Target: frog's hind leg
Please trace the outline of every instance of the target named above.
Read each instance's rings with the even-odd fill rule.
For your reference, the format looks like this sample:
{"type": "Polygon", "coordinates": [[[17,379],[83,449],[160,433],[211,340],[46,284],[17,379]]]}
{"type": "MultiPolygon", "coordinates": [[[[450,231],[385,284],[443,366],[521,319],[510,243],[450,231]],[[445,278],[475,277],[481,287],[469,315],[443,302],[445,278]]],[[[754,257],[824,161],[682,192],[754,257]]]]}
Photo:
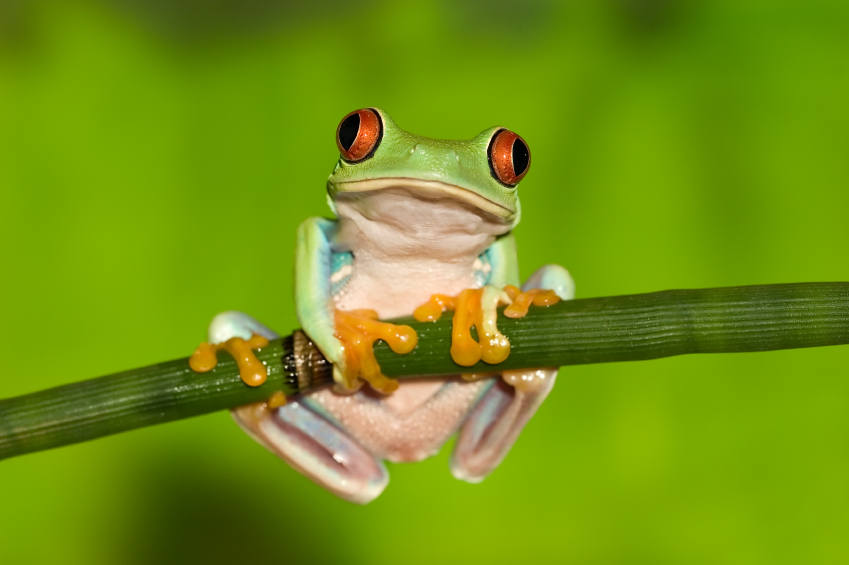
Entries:
{"type": "MultiPolygon", "coordinates": [[[[262,404],[247,405],[232,410],[233,418],[244,431],[295,469],[321,486],[348,501],[364,504],[376,498],[385,488],[389,479],[385,466],[357,442],[322,416],[313,411],[301,402],[295,400],[275,410],[262,404]]],[[[209,326],[209,343],[221,343],[232,337],[248,338],[254,333],[270,339],[279,337],[275,332],[243,312],[230,311],[217,315],[209,326]]]]}
{"type": "MultiPolygon", "coordinates": [[[[527,423],[545,399],[555,384],[558,368],[520,370],[505,372],[481,397],[461,427],[450,463],[452,474],[459,479],[475,483],[481,481],[501,463],[527,423]]],[[[535,289],[551,289],[562,299],[567,300],[574,298],[575,285],[568,271],[559,265],[550,264],[539,268],[522,286],[523,292],[535,289]]]]}
{"type": "Polygon", "coordinates": [[[334,425],[302,403],[296,400],[276,410],[262,409],[255,405],[243,406],[232,411],[235,421],[252,437],[295,469],[319,485],[348,501],[365,505],[382,493],[388,483],[389,477],[385,466],[356,441],[334,425]]]}
{"type": "Polygon", "coordinates": [[[553,386],[557,375],[557,368],[546,368],[506,372],[502,378],[497,378],[479,400],[461,427],[450,462],[451,471],[454,477],[472,483],[480,482],[500,464],[515,442],[524,427],[545,399],[553,386]]]}

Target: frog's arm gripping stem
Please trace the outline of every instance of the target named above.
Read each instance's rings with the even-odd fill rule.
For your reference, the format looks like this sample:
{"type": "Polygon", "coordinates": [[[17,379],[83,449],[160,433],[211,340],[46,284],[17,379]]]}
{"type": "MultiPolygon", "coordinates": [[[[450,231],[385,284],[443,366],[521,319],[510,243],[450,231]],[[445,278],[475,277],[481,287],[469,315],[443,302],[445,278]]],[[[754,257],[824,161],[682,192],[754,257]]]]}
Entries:
{"type": "Polygon", "coordinates": [[[512,231],[498,238],[486,251],[492,270],[489,280],[487,284],[498,288],[502,288],[507,285],[519,286],[519,270],[515,238],[512,231]]]}
{"type": "Polygon", "coordinates": [[[295,301],[297,318],[303,325],[303,329],[327,358],[336,365],[343,363],[342,344],[334,335],[335,329],[331,292],[331,242],[338,225],[337,221],[316,217],[311,217],[302,222],[297,231],[297,243],[295,261],[295,301]]]}

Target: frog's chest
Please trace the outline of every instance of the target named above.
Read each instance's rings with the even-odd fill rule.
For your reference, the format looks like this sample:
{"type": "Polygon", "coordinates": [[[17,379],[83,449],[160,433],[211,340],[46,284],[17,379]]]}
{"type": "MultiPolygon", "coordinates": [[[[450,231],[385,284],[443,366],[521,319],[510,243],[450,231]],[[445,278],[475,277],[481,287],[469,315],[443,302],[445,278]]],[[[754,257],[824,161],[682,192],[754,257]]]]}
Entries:
{"type": "Polygon", "coordinates": [[[485,381],[466,382],[458,377],[447,379],[425,379],[403,382],[391,396],[381,397],[366,388],[351,395],[339,395],[326,388],[310,395],[304,399],[309,405],[334,421],[356,439],[370,452],[377,457],[395,462],[407,462],[418,461],[436,454],[439,449],[458,428],[484,389],[489,383],[485,381]]]}
{"type": "Polygon", "coordinates": [[[411,315],[415,308],[425,303],[435,294],[455,296],[465,289],[482,287],[488,282],[491,266],[485,251],[479,255],[466,257],[454,263],[422,260],[397,263],[377,261],[343,252],[334,254],[334,269],[331,278],[335,307],[341,310],[371,309],[376,311],[382,320],[411,315]]]}
{"type": "Polygon", "coordinates": [[[411,314],[416,307],[427,302],[434,293],[454,295],[467,288],[477,288],[487,283],[491,268],[486,252],[497,236],[509,230],[509,226],[489,215],[463,202],[397,188],[380,190],[373,194],[348,194],[339,196],[336,203],[340,220],[332,260],[330,281],[336,307],[343,310],[370,309],[377,311],[380,318],[387,319],[411,314]]]}

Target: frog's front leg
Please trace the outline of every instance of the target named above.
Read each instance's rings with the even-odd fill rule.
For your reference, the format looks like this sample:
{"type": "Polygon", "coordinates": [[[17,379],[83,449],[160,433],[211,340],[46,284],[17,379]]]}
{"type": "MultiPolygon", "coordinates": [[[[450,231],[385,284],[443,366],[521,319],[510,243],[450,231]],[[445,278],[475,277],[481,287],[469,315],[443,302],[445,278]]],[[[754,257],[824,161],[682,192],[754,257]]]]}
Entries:
{"type": "MultiPolygon", "coordinates": [[[[349,501],[364,504],[376,498],[388,484],[388,473],[382,462],[376,459],[360,444],[335,425],[296,399],[283,406],[275,409],[263,404],[246,405],[232,410],[233,418],[244,431],[299,472],[326,489],[349,501]]],[[[279,337],[276,333],[245,313],[232,311],[216,315],[209,327],[209,343],[221,343],[232,337],[248,338],[255,333],[270,340],[279,337]]]]}
{"type": "MultiPolygon", "coordinates": [[[[460,430],[450,463],[451,472],[456,478],[470,482],[480,482],[497,467],[507,454],[523,429],[545,399],[555,384],[558,368],[539,368],[504,372],[483,394],[467,417],[460,430]]],[[[533,274],[522,287],[523,293],[538,289],[552,289],[560,299],[572,299],[574,295],[574,284],[567,270],[557,265],[546,265],[533,274]]]]}
{"type": "Polygon", "coordinates": [[[334,379],[340,392],[350,392],[357,389],[364,379],[374,389],[387,395],[399,387],[397,380],[386,378],[381,372],[373,353],[373,343],[383,339],[395,353],[409,353],[417,344],[417,335],[412,328],[378,321],[376,312],[369,310],[339,311],[334,306],[332,288],[334,283],[350,275],[350,265],[334,272],[332,268],[334,252],[333,243],[338,227],[338,222],[321,218],[309,218],[299,226],[296,252],[295,297],[297,316],[304,330],[334,367],[334,379]]]}

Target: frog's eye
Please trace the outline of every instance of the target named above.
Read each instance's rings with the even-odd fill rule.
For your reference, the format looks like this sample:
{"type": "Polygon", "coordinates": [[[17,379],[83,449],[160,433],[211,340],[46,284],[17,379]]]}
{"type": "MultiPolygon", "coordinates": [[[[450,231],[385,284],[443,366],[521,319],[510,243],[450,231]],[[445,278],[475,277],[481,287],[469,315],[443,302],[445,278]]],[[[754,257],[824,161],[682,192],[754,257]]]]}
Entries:
{"type": "Polygon", "coordinates": [[[343,159],[350,162],[358,162],[373,156],[382,139],[383,131],[383,126],[381,118],[375,110],[368,108],[352,112],[343,118],[338,127],[336,139],[338,148],[343,159]]]}
{"type": "Polygon", "coordinates": [[[528,146],[520,136],[510,130],[502,129],[493,136],[488,149],[488,154],[491,171],[494,178],[503,184],[512,187],[519,183],[526,174],[529,169],[531,158],[528,146]]]}

